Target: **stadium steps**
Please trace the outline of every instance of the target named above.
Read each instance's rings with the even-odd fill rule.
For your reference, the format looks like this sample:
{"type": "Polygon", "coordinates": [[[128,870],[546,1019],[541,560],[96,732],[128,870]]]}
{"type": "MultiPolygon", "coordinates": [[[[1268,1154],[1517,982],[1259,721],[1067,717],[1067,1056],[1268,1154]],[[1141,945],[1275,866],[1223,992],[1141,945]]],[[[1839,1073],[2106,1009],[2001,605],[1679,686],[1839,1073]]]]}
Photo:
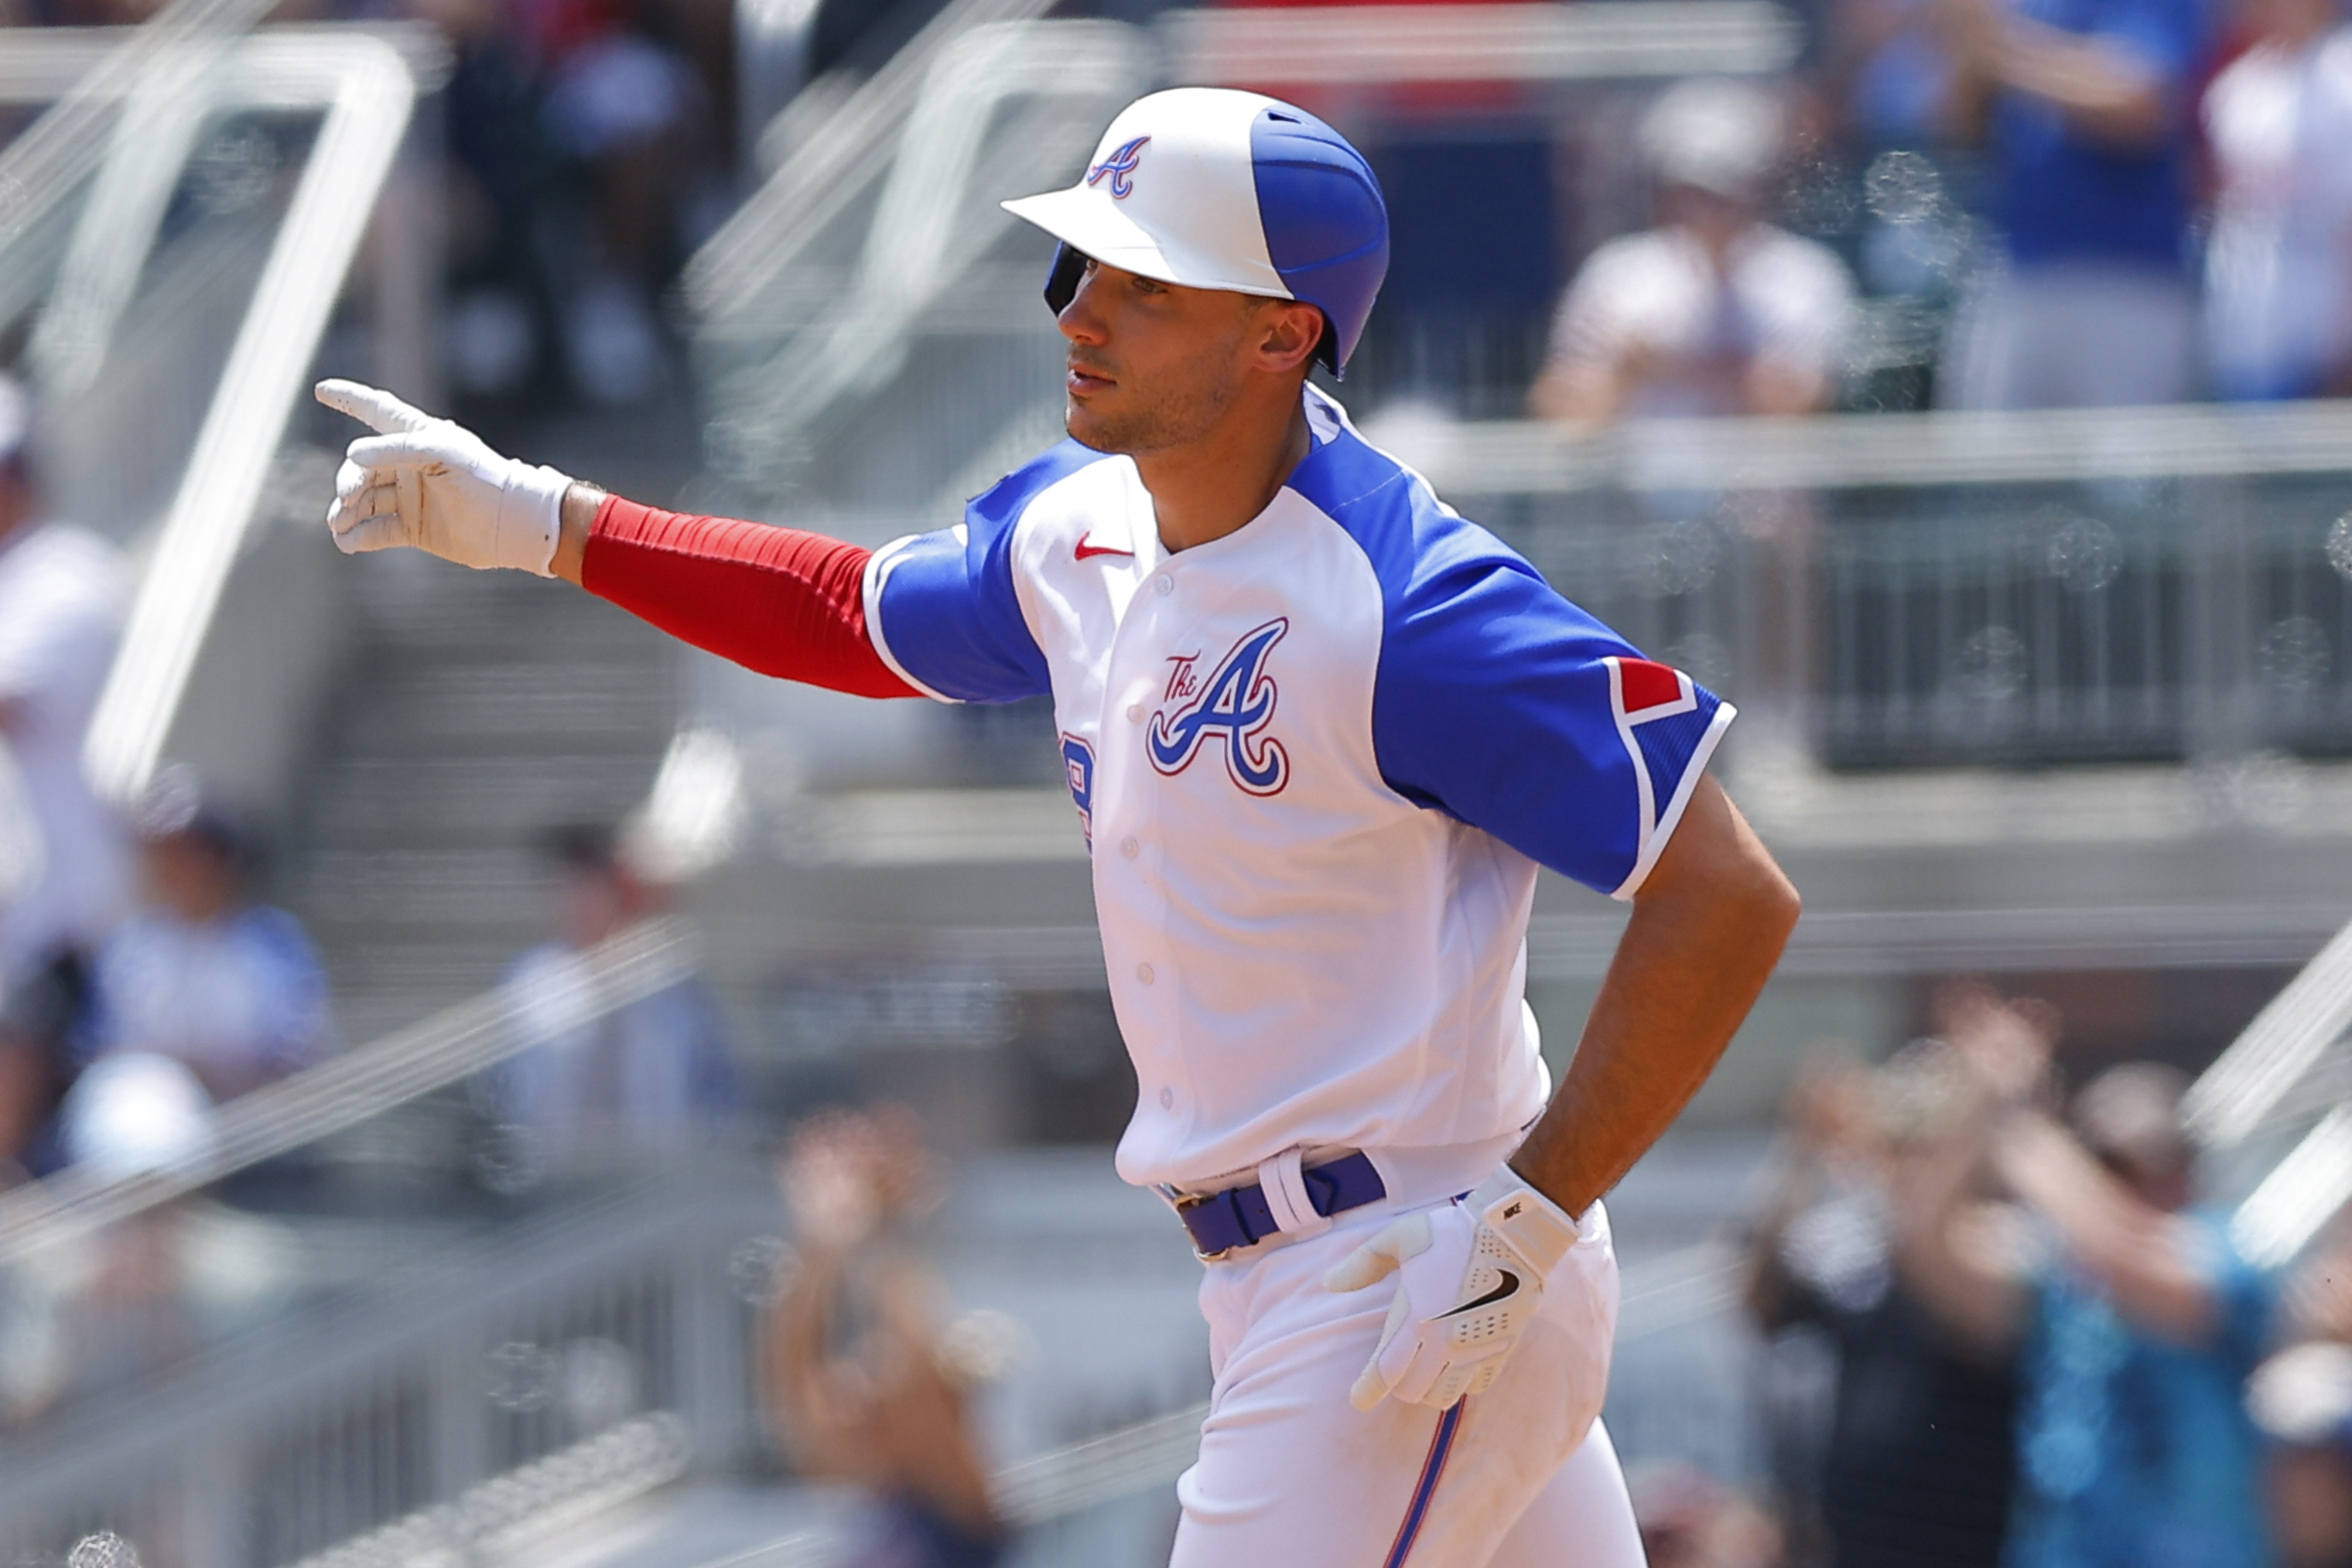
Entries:
{"type": "Polygon", "coordinates": [[[548,878],[534,841],[556,823],[617,821],[644,799],[676,721],[676,664],[661,636],[611,605],[517,573],[467,571],[415,558],[367,560],[356,643],[314,779],[299,852],[278,891],[317,939],[336,988],[339,1020],[347,1039],[364,1040],[479,992],[549,927],[548,878]]]}

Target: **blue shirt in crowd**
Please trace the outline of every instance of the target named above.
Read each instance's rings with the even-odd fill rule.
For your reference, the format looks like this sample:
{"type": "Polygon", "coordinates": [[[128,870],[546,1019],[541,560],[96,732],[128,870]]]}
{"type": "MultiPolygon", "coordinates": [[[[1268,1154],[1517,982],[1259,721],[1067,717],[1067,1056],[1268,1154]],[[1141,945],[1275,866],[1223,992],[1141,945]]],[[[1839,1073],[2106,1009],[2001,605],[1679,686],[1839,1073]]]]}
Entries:
{"type": "Polygon", "coordinates": [[[2019,15],[2059,30],[2118,44],[2163,77],[2173,103],[2172,125],[2160,147],[2120,151],[2070,127],[2061,110],[2043,100],[2013,92],[2004,94],[1995,110],[1992,141],[1993,207],[2013,261],[2023,267],[2084,261],[2178,270],[2188,261],[2189,104],[2194,75],[2207,47],[2208,26],[2203,0],[2015,0],[2019,15]]]}
{"type": "Polygon", "coordinates": [[[2208,1343],[2188,1350],[2134,1328],[2076,1270],[2062,1262],[2039,1280],[2021,1366],[2018,1504],[2007,1557],[2010,1568],[2266,1568],[2273,1562],[2260,1487],[2260,1438],[2244,1406],[2243,1385],[2262,1357],[2276,1296],[2272,1280],[2235,1252],[2220,1221],[2197,1217],[2219,1319],[2208,1343]]]}
{"type": "Polygon", "coordinates": [[[247,906],[206,922],[188,922],[158,908],[143,911],[122,922],[99,950],[94,966],[91,1001],[81,1043],[85,1061],[117,1051],[152,1051],[181,1061],[215,1090],[236,1092],[297,1071],[331,1053],[335,1041],[326,976],[303,928],[290,914],[268,906],[247,906]]]}

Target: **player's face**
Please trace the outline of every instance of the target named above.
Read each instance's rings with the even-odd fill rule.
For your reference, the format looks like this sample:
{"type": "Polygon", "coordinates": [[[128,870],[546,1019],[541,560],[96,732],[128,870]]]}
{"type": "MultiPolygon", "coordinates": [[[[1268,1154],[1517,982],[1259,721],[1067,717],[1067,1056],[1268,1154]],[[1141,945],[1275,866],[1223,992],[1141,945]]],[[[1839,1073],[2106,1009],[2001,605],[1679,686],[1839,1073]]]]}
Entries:
{"type": "Polygon", "coordinates": [[[1214,432],[1263,368],[1267,311],[1287,305],[1230,292],[1179,287],[1089,260],[1077,292],[1058,319],[1068,341],[1066,424],[1069,435],[1097,451],[1137,455],[1202,441],[1214,432]]]}

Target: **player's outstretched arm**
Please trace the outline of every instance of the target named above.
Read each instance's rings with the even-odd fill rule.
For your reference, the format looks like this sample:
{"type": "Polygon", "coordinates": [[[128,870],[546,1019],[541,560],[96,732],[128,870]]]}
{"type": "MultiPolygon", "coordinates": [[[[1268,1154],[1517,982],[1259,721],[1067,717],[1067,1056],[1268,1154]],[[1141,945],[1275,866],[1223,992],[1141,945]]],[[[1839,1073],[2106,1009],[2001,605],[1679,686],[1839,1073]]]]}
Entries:
{"type": "Polygon", "coordinates": [[[870,551],[822,535],[732,519],[675,514],[629,502],[550,468],[530,466],[499,454],[464,427],[416,410],[386,392],[349,382],[327,381],[316,389],[320,401],[367,423],[379,434],[352,442],[327,518],[338,546],[347,553],[413,547],[472,568],[513,568],[572,581],[693,644],[764,674],[861,695],[896,697],[920,695],[883,659],[866,626],[863,583],[870,551]]]}
{"type": "Polygon", "coordinates": [[[1801,911],[1798,894],[1729,799],[1711,777],[1701,777],[1678,828],[1633,898],[1634,909],[1586,1025],[1575,1056],[1549,1107],[1510,1163],[1526,1180],[1570,1214],[1580,1214],[1616,1183],[1664,1133],[1707,1078],[1775,967],[1801,911]]]}

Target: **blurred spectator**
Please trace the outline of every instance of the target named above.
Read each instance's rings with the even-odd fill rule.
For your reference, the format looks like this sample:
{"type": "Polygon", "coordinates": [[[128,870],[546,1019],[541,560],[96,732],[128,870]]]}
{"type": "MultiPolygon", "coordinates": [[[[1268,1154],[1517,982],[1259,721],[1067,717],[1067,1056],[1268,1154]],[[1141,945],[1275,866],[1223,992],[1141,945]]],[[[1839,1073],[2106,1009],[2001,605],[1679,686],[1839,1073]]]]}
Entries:
{"type": "Polygon", "coordinates": [[[2281,1568],[2344,1568],[2352,1563],[2352,1345],[2325,1339],[2294,1345],[2270,1358],[2254,1375],[2248,1388],[2248,1410],[2270,1445],[2267,1479],[2271,1514],[2281,1568]]]}
{"type": "Polygon", "coordinates": [[[122,910],[130,880],[129,850],[117,815],[94,792],[81,761],[88,729],[115,653],[129,593],[120,552],[96,534],[45,516],[32,451],[34,408],[19,383],[0,376],[0,762],[6,776],[0,808],[16,814],[5,834],[7,868],[0,876],[0,1176],[43,1173],[56,1162],[38,1142],[72,1076],[68,1039],[80,1025],[89,953],[122,910]]]}
{"type": "Polygon", "coordinates": [[[1781,1535],[1769,1517],[1708,1476],[1684,1463],[1636,1467],[1627,1478],[1647,1568],[1775,1568],[1782,1562],[1781,1535]]]}
{"type": "Polygon", "coordinates": [[[632,868],[614,832],[600,825],[573,825],[550,833],[546,846],[557,868],[557,938],[524,953],[509,970],[505,985],[538,1044],[508,1061],[493,1083],[503,1119],[528,1134],[534,1156],[552,1166],[576,1166],[608,1158],[674,1155],[692,1146],[736,1111],[741,1099],[715,998],[698,977],[690,977],[620,1008],[588,1018],[585,955],[601,943],[658,912],[663,900],[632,868]]]}
{"type": "Polygon", "coordinates": [[[2249,1413],[2269,1445],[2267,1477],[2271,1515],[2281,1568],[2352,1568],[2352,1233],[2340,1228],[2336,1240],[2302,1270],[2287,1297],[2296,1332],[2305,1338],[2273,1355],[2252,1376],[2246,1392],[2249,1413]]]}
{"type": "Polygon", "coordinates": [[[302,926],[287,912],[252,903],[247,888],[255,852],[247,834],[222,811],[203,802],[184,776],[167,775],[152,793],[141,821],[147,903],[108,938],[96,960],[85,1054],[93,1062],[124,1052],[150,1053],[177,1061],[194,1074],[215,1102],[226,1101],[320,1060],[334,1041],[326,978],[302,926]]]}
{"type": "Polygon", "coordinates": [[[2345,24],[2336,0],[2239,0],[2237,8],[2250,47],[2214,80],[2203,105],[2217,190],[2206,261],[2206,322],[2209,360],[2218,395],[2237,401],[2352,393],[2352,26],[2345,24]]]}
{"type": "Polygon", "coordinates": [[[688,58],[660,35],[666,17],[646,0],[547,0],[521,10],[531,25],[535,55],[545,62],[544,138],[572,183],[586,225],[565,237],[551,256],[561,295],[563,349],[574,384],[598,403],[637,404],[656,390],[666,353],[653,298],[682,259],[681,219],[712,148],[711,103],[688,58]]]}
{"type": "Polygon", "coordinates": [[[1841,131],[1866,153],[1890,148],[1917,149],[1939,144],[1948,135],[1954,72],[1931,0],[1831,0],[1822,83],[1841,131]]]}
{"type": "Polygon", "coordinates": [[[556,305],[540,266],[541,207],[553,183],[553,162],[539,123],[539,86],[520,30],[498,0],[415,0],[413,10],[447,34],[455,57],[444,97],[446,105],[449,301],[444,327],[446,367],[457,392],[472,397],[505,397],[520,392],[542,371],[551,371],[556,305]]]}
{"type": "MultiPolygon", "coordinates": [[[[196,1328],[185,1298],[181,1241],[184,1206],[170,1203],[44,1249],[9,1293],[5,1353],[0,1353],[0,1397],[11,1420],[26,1421],[43,1413],[63,1396],[116,1388],[175,1360],[192,1347],[196,1328]]],[[[62,1117],[65,1156],[107,1180],[167,1171],[202,1160],[212,1148],[211,1106],[205,1089],[184,1065],[164,1056],[124,1051],[84,1072],[67,1098],[62,1117]]]]}
{"type": "Polygon", "coordinates": [[[779,1171],[799,1247],[797,1264],[767,1321],[765,1380],[771,1420],[804,1474],[863,1487],[873,1500],[860,1541],[844,1568],[986,1568],[1001,1560],[1003,1530],[991,1501],[987,1470],[967,1406],[971,1388],[1002,1367],[1003,1340],[969,1321],[942,1329],[948,1312],[943,1287],[910,1242],[908,1226],[934,1199],[926,1160],[912,1113],[893,1107],[872,1114],[834,1113],[799,1131],[779,1171]]]}
{"type": "MultiPolygon", "coordinates": [[[[278,1224],[191,1195],[90,1231],[54,1238],[0,1274],[0,1420],[27,1422],[68,1399],[131,1387],[200,1345],[287,1301],[299,1282],[299,1251],[296,1239],[278,1224]]],[[[75,1164],[110,1180],[190,1168],[211,1155],[215,1138],[210,1094],[185,1066],[166,1057],[130,1051],[109,1056],[90,1068],[74,1085],[62,1114],[64,1150],[75,1164]]]]}
{"type": "Polygon", "coordinates": [[[1621,417],[1805,413],[1818,410],[1832,397],[1853,303],[1852,280],[1833,252],[1764,222],[1764,199],[1781,153],[1784,115],[1777,97],[1748,83],[1703,78],[1680,83],[1663,94],[1642,123],[1642,148],[1656,180],[1659,228],[1608,241],[1589,257],[1561,301],[1553,328],[1549,361],[1530,395],[1531,410],[1541,417],[1582,422],[1621,417]]]}
{"type": "Polygon", "coordinates": [[[0,908],[0,983],[95,944],[121,912],[130,887],[129,856],[121,824],[93,789],[81,763],[84,741],[119,641],[128,597],[127,576],[118,550],[97,535],[46,516],[30,446],[34,420],[32,402],[19,383],[0,376],[0,730],[40,841],[39,869],[15,898],[0,908]]]}
{"type": "Polygon", "coordinates": [[[68,951],[49,964],[19,977],[17,983],[0,991],[0,1187],[50,1175],[66,1161],[57,1135],[56,1117],[76,1074],[78,1047],[88,1015],[91,987],[89,965],[79,953],[68,951]]]}
{"type": "Polygon", "coordinates": [[[1953,68],[1933,0],[1828,0],[1823,55],[1807,99],[1808,140],[1819,145],[1811,186],[1801,183],[1791,191],[1791,204],[1828,234],[1853,228],[1853,263],[1867,293],[1905,303],[1872,310],[1858,337],[1848,392],[1856,406],[1917,406],[1931,385],[1934,360],[1957,288],[1969,273],[1976,225],[1967,214],[1974,160],[1953,138],[1953,68]],[[1859,177],[1857,190],[1845,185],[1847,158],[1859,177]]]}
{"type": "Polygon", "coordinates": [[[1980,277],[1956,323],[1937,397],[1951,407],[2000,409],[2166,403],[2191,396],[2196,383],[2196,298],[2188,277],[2189,94],[2207,44],[2202,0],[1937,0],[1956,68],[1956,120],[1970,139],[1987,141],[1991,217],[2000,235],[2001,255],[1980,277]]]}
{"type": "Polygon", "coordinates": [[[670,351],[655,304],[690,249],[716,225],[730,199],[723,117],[731,90],[731,19],[727,6],[708,0],[407,0],[407,7],[447,32],[457,56],[447,89],[451,270],[445,359],[457,391],[470,397],[508,399],[557,377],[598,404],[639,404],[664,384],[670,351]]]}
{"type": "Polygon", "coordinates": [[[1817,1071],[1802,1083],[1790,1106],[1790,1152],[1780,1188],[1753,1242],[1748,1285],[1749,1310],[1769,1334],[1808,1329],[1827,1334],[1836,1354],[1834,1393],[1816,1477],[1794,1477],[1792,1561],[1846,1568],[1994,1568],[2000,1561],[2014,1477],[2015,1377],[2005,1352],[1957,1344],[1920,1302],[1898,1269],[1891,1190],[1899,1190],[1936,1145],[1956,1101],[1958,1064],[1940,1042],[1919,1041],[1874,1075],[1854,1063],[1817,1071]],[[1807,1508],[1806,1479],[1818,1502],[1807,1508]]]}
{"type": "Polygon", "coordinates": [[[1979,1103],[1964,1126],[1906,1191],[1904,1276],[1950,1331],[1985,1354],[2020,1355],[2019,1495],[2008,1556],[2012,1568],[2165,1565],[2168,1568],[2253,1568],[2273,1562],[2260,1488],[2258,1438],[2241,1396],[2269,1334],[2274,1293],[2270,1281],[2234,1250],[2222,1218],[2189,1209],[2193,1159],[2179,1112],[2186,1078],[2170,1068],[2137,1063],[2107,1070],[2075,1095],[2069,1127],[2036,1108],[2055,1027],[2032,1010],[1972,988],[1947,998],[1941,1024],[1976,1082],[1979,1103]],[[1972,1172],[1985,1160],[2032,1213],[2034,1235],[1969,1226],[1963,1201],[1972,1172]]]}

